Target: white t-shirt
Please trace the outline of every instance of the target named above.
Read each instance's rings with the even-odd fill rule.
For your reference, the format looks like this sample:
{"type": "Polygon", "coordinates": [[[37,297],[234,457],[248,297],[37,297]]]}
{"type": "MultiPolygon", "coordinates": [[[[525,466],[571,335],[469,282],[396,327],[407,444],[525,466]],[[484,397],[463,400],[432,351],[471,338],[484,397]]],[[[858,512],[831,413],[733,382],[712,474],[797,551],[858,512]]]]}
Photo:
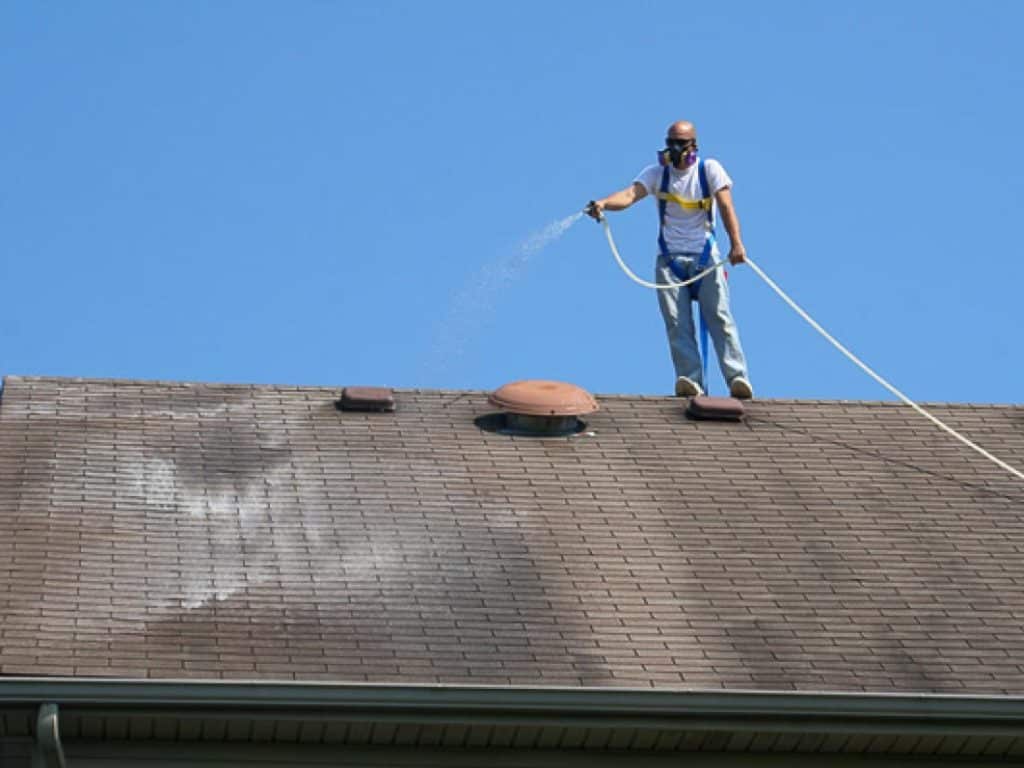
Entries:
{"type": "MultiPolygon", "coordinates": [[[[669,200],[666,210],[664,235],[670,252],[699,252],[703,249],[706,237],[706,213],[702,210],[687,210],[669,200]]],[[[687,200],[697,200],[702,198],[697,161],[683,171],[670,167],[669,192],[687,200]]],[[[732,186],[732,180],[718,161],[708,157],[705,161],[705,169],[711,198],[721,189],[732,186]]],[[[664,167],[659,165],[647,166],[634,180],[642,185],[657,205],[658,201],[655,196],[660,190],[664,167]]]]}

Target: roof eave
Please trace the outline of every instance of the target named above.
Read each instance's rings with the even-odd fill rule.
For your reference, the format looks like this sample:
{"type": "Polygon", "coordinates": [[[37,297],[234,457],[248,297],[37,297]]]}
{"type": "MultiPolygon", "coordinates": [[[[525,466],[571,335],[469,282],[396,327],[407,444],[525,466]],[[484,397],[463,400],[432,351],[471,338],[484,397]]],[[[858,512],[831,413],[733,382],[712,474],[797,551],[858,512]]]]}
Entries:
{"type": "MultiPolygon", "coordinates": [[[[362,722],[493,728],[507,726],[547,729],[598,729],[624,744],[626,734],[658,734],[659,744],[665,735],[702,733],[739,738],[738,743],[753,743],[768,735],[812,735],[818,739],[854,735],[895,740],[922,736],[1007,739],[1008,749],[1024,748],[1024,696],[960,696],[924,694],[677,690],[419,685],[387,685],[286,682],[44,678],[4,678],[0,680],[0,707],[9,710],[56,704],[61,714],[63,732],[74,738],[76,719],[152,716],[195,719],[210,716],[244,721],[248,717],[327,722],[357,718],[362,722]]],[[[844,751],[846,740],[839,737],[835,751],[844,751]]]]}

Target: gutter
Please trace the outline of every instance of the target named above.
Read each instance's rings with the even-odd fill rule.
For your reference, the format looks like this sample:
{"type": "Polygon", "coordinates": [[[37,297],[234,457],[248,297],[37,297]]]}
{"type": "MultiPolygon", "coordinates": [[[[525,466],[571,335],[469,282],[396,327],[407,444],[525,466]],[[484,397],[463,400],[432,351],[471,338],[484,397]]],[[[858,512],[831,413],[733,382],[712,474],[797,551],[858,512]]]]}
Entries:
{"type": "Polygon", "coordinates": [[[557,750],[563,765],[566,751],[680,754],[685,753],[749,755],[771,753],[788,765],[813,766],[827,756],[967,759],[1020,761],[1024,756],[1024,696],[956,696],[932,694],[799,693],[789,692],[404,685],[73,678],[0,678],[0,724],[35,723],[34,729],[7,734],[34,739],[32,768],[65,768],[63,736],[72,762],[96,754],[97,744],[126,747],[128,741],[145,754],[174,754],[183,761],[202,761],[205,750],[245,742],[295,761],[300,748],[345,750],[376,749],[439,750],[491,749],[523,752],[557,750]]]}
{"type": "Polygon", "coordinates": [[[634,725],[678,720],[743,724],[785,723],[836,728],[845,723],[943,728],[978,725],[1024,728],[1024,696],[957,696],[937,694],[901,694],[745,691],[667,690],[600,688],[529,688],[515,687],[258,682],[84,678],[0,678],[0,707],[54,703],[63,709],[90,710],[209,710],[290,714],[360,714],[389,719],[407,719],[410,714],[443,718],[473,714],[497,719],[524,718],[576,725],[585,721],[627,721],[634,725]]]}

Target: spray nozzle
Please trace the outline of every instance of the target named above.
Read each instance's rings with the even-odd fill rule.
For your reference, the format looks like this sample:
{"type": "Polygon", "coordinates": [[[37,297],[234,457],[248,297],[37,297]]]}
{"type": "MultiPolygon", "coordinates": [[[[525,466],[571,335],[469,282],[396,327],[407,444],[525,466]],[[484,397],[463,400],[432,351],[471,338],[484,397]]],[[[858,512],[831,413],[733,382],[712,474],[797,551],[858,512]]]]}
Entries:
{"type": "Polygon", "coordinates": [[[604,215],[600,208],[597,205],[596,201],[590,200],[584,210],[585,213],[599,222],[604,220],[604,215]]]}

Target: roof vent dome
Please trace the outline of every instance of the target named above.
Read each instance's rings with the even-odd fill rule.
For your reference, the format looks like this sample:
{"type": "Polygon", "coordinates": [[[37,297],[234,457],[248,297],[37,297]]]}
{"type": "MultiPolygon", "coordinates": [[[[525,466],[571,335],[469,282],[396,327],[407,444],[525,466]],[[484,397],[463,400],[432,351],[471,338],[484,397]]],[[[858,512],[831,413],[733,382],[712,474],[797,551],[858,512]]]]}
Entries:
{"type": "Polygon", "coordinates": [[[514,434],[525,434],[547,436],[572,434],[583,429],[579,416],[598,410],[599,406],[591,394],[576,385],[563,382],[543,380],[522,380],[506,384],[491,393],[488,399],[490,403],[505,412],[505,431],[514,434]]]}

